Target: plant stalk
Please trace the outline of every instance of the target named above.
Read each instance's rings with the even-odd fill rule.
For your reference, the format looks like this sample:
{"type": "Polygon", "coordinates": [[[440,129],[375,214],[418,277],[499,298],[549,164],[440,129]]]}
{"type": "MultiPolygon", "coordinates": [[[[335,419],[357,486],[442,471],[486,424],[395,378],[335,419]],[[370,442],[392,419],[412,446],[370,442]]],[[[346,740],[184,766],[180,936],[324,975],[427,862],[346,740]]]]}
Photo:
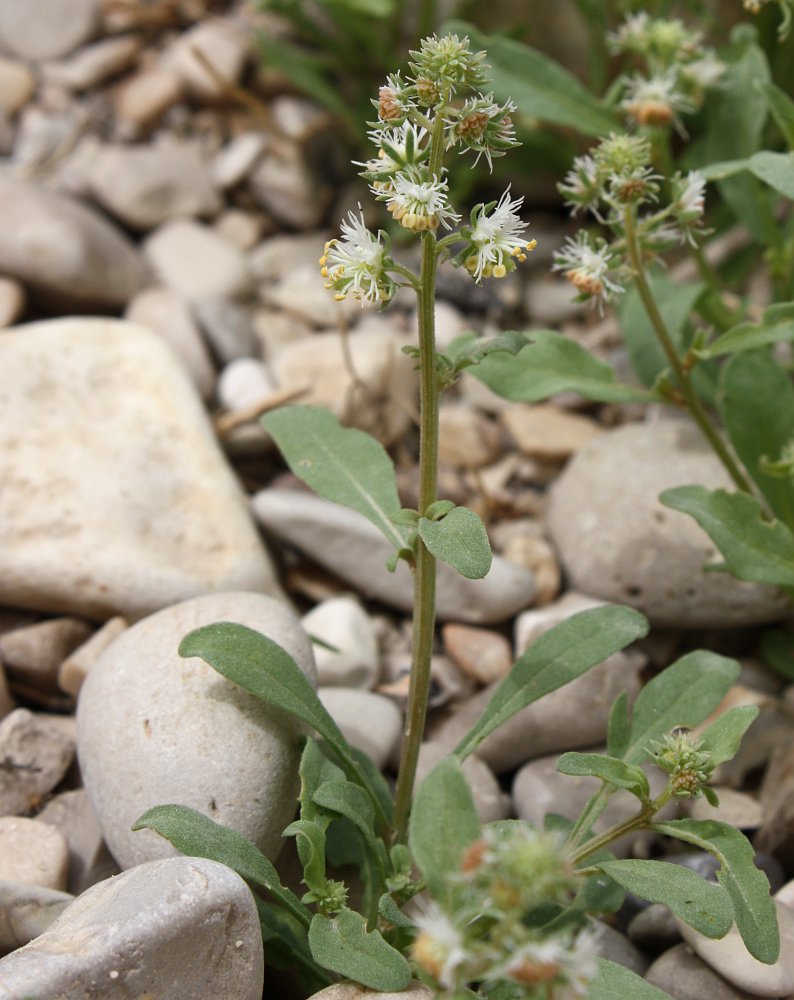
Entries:
{"type": "Polygon", "coordinates": [[[637,240],[633,208],[629,205],[624,212],[624,228],[627,250],[640,297],[654,331],[676,377],[688,411],[739,490],[754,495],[750,483],[734,460],[724,442],[712,424],[692,385],[689,373],[684,367],[676,350],[648,283],[637,240]]]}
{"type": "Polygon", "coordinates": [[[600,850],[626,834],[645,827],[650,823],[653,817],[669,800],[672,796],[672,791],[669,786],[654,800],[647,803],[643,809],[632,817],[609,828],[601,834],[591,838],[578,850],[574,852],[571,858],[571,863],[575,866],[590,855],[600,850]]]}

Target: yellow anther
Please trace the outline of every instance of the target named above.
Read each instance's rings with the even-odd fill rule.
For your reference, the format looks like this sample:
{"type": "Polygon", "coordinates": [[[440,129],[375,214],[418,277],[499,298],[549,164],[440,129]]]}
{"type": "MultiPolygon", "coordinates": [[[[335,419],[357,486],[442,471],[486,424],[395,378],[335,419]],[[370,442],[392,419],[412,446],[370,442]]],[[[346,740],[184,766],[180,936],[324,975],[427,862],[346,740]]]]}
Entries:
{"type": "Polygon", "coordinates": [[[493,277],[498,278],[502,278],[506,276],[507,270],[504,264],[498,264],[493,267],[492,271],[493,277]]]}
{"type": "Polygon", "coordinates": [[[340,293],[336,293],[334,297],[335,301],[340,301],[344,300],[345,296],[344,294],[340,293]]]}
{"type": "Polygon", "coordinates": [[[537,246],[537,239],[533,239],[526,243],[526,249],[531,252],[535,250],[537,246]]]}
{"type": "Polygon", "coordinates": [[[464,265],[469,272],[472,273],[477,269],[478,263],[478,258],[475,256],[471,256],[465,260],[464,265]]]}
{"type": "Polygon", "coordinates": [[[323,266],[321,269],[320,273],[323,278],[327,278],[328,276],[328,271],[327,267],[323,266]]]}

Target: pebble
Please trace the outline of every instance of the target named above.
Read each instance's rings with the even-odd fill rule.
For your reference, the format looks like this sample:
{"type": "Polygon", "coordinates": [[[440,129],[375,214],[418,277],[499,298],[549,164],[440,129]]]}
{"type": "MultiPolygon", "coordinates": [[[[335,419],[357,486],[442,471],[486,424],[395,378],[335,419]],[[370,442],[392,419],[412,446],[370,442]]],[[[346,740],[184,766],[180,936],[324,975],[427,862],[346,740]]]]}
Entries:
{"type": "Polygon", "coordinates": [[[170,48],[165,57],[165,65],[178,75],[192,95],[205,99],[215,99],[224,95],[223,85],[207,67],[196,53],[201,53],[223,82],[234,84],[239,81],[252,50],[252,36],[229,20],[214,18],[204,20],[180,35],[170,48]]]}
{"type": "Polygon", "coordinates": [[[14,279],[0,276],[0,329],[4,329],[13,325],[23,314],[25,307],[25,291],[23,286],[14,279]]]}
{"type": "Polygon", "coordinates": [[[576,295],[575,291],[569,282],[554,276],[535,276],[527,283],[525,297],[525,306],[534,324],[555,327],[559,324],[582,314],[582,304],[575,301],[576,295]]]}
{"type": "Polygon", "coordinates": [[[153,144],[132,146],[106,145],[99,150],[92,163],[89,180],[92,195],[101,207],[131,228],[148,231],[173,219],[195,216],[212,216],[219,212],[222,203],[211,180],[205,161],[196,143],[167,137],[153,144]]]}
{"type": "Polygon", "coordinates": [[[491,464],[500,458],[503,450],[503,440],[501,432],[496,423],[470,407],[453,403],[441,403],[439,415],[439,460],[441,464],[451,465],[457,468],[477,468],[491,464]]]}
{"type": "Polygon", "coordinates": [[[106,622],[84,643],[66,657],[60,666],[58,674],[58,686],[64,692],[76,697],[88,672],[102,651],[129,626],[127,620],[121,616],[115,616],[106,622]]]}
{"type": "Polygon", "coordinates": [[[226,208],[217,218],[214,223],[214,228],[223,238],[228,240],[242,250],[247,251],[252,249],[260,240],[267,226],[267,221],[263,214],[232,208],[226,208]]]}
{"type": "Polygon", "coordinates": [[[467,675],[483,686],[499,680],[508,673],[512,664],[512,650],[510,642],[500,633],[490,630],[452,623],[443,626],[442,635],[445,650],[454,663],[467,675]]]}
{"type": "Polygon", "coordinates": [[[603,606],[604,602],[570,590],[557,600],[541,608],[533,608],[518,615],[514,623],[514,637],[516,656],[520,655],[538,638],[546,632],[579,612],[603,606]]]}
{"type": "Polygon", "coordinates": [[[681,943],[665,952],[648,968],[645,977],[648,983],[666,992],[677,1000],[751,1000],[759,995],[736,988],[711,969],[692,952],[687,944],[681,943]]]}
{"type": "MultiPolygon", "coordinates": [[[[253,510],[260,523],[274,536],[295,546],[365,597],[376,599],[404,611],[411,611],[413,602],[412,573],[402,561],[393,574],[388,571],[386,563],[392,552],[391,544],[359,513],[302,491],[270,488],[256,493],[252,501],[253,510]]],[[[438,562],[437,613],[440,621],[455,621],[473,624],[490,624],[505,621],[532,602],[535,589],[532,573],[495,556],[489,574],[482,580],[466,580],[445,564],[438,562]]]]}
{"type": "Polygon", "coordinates": [[[38,886],[48,889],[62,891],[66,890],[69,853],[66,841],[56,829],[35,819],[29,819],[17,816],[2,816],[0,820],[0,882],[12,882],[38,886]]]}
{"type": "Polygon", "coordinates": [[[499,415],[521,451],[532,458],[553,462],[564,461],[579,451],[592,439],[602,433],[602,427],[592,418],[570,412],[552,404],[514,404],[499,415]]]}
{"type": "Polygon", "coordinates": [[[142,813],[158,804],[177,803],[197,809],[221,824],[236,829],[274,860],[282,844],[281,833],[294,814],[300,752],[298,727],[291,720],[222,677],[199,658],[181,659],[177,651],[181,639],[194,628],[220,621],[235,621],[262,632],[283,647],[313,681],[315,672],[310,644],[297,619],[284,603],[257,593],[225,593],[204,596],[169,607],[129,628],[108,647],[91,670],[82,687],[77,712],[79,758],[85,787],[111,853],[123,869],[176,853],[167,841],[150,831],[132,832],[130,828],[142,813]]]}
{"type": "Polygon", "coordinates": [[[29,104],[20,114],[13,145],[13,162],[22,175],[48,172],[52,164],[61,160],[70,149],[78,144],[81,132],[86,126],[85,116],[77,106],[62,109],[46,110],[39,105],[29,104]]]}
{"type": "Polygon", "coordinates": [[[192,300],[191,305],[192,312],[204,335],[213,355],[221,365],[256,354],[256,338],[253,327],[252,312],[250,308],[223,295],[210,295],[192,300]]]}
{"type": "MultiPolygon", "coordinates": [[[[74,899],[73,894],[22,883],[2,881],[0,885],[0,957],[25,945],[48,929],[74,899]]],[[[0,978],[0,991],[4,984],[0,978]]]]}
{"type": "Polygon", "coordinates": [[[177,104],[183,97],[184,87],[181,79],[176,73],[161,66],[155,65],[144,69],[133,75],[125,78],[114,93],[114,104],[116,115],[120,121],[135,129],[144,129],[154,124],[164,115],[167,110],[177,104]]]}
{"type": "MultiPolygon", "coordinates": [[[[307,268],[307,273],[315,270],[306,266],[316,263],[323,252],[323,247],[330,234],[325,231],[299,234],[288,234],[280,233],[267,238],[254,248],[249,257],[250,266],[257,280],[270,285],[277,284],[287,278],[298,268],[307,268]]],[[[314,285],[326,291],[325,302],[333,302],[333,297],[328,295],[319,276],[319,263],[317,263],[314,285]]],[[[327,309],[318,320],[318,326],[327,322],[327,309]]],[[[358,306],[352,315],[358,315],[358,306]]]]}
{"type": "MultiPolygon", "coordinates": [[[[704,797],[691,800],[690,814],[692,818],[700,820],[712,820],[726,823],[741,830],[754,830],[761,826],[764,812],[761,802],[753,795],[723,786],[711,785],[719,800],[719,806],[715,807],[711,806],[704,797]]],[[[780,794],[781,802],[786,800],[786,792],[780,794]]]]}
{"type": "Polygon", "coordinates": [[[671,420],[655,424],[627,425],[597,436],[570,462],[551,491],[547,512],[548,527],[573,587],[604,600],[638,607],[656,626],[717,627],[759,624],[780,619],[788,606],[788,598],[772,588],[740,581],[726,573],[704,573],[703,564],[722,560],[706,534],[689,516],[661,505],[657,498],[665,488],[693,483],[712,488],[731,488],[727,475],[688,421],[671,420]]]}
{"type": "Polygon", "coordinates": [[[68,880],[66,888],[77,896],[94,884],[118,873],[118,868],[105,845],[101,829],[92,809],[85,789],[80,788],[60,793],[52,798],[36,817],[37,822],[51,826],[63,837],[68,847],[68,880]]]}
{"type": "Polygon", "coordinates": [[[626,935],[600,920],[596,920],[591,923],[597,937],[594,946],[597,954],[601,957],[621,965],[642,976],[649,965],[648,958],[630,941],[626,935]]]}
{"type": "Polygon", "coordinates": [[[764,818],[755,840],[756,845],[760,849],[774,854],[786,865],[790,867],[794,858],[794,749],[790,735],[787,741],[782,743],[774,750],[760,790],[760,804],[764,814],[764,818]]]}
{"type": "Polygon", "coordinates": [[[402,727],[402,714],[392,700],[370,691],[344,687],[319,687],[318,697],[352,746],[366,753],[374,762],[381,769],[391,757],[400,738],[402,727]]]}
{"type": "MultiPolygon", "coordinates": [[[[615,698],[625,690],[631,703],[640,689],[640,672],[645,658],[625,653],[616,653],[572,682],[552,692],[521,710],[478,746],[477,753],[498,775],[522,765],[533,758],[546,754],[596,745],[605,740],[609,713],[615,698]]],[[[491,685],[461,704],[455,713],[433,730],[432,738],[444,742],[451,751],[479,719],[493,693],[495,685],[491,685]]]]}
{"type": "Polygon", "coordinates": [[[232,413],[247,410],[264,402],[276,392],[276,385],[267,366],[261,360],[251,357],[242,357],[229,362],[220,373],[217,384],[217,398],[223,408],[232,413]]]}
{"type": "Polygon", "coordinates": [[[103,83],[109,78],[128,68],[135,60],[140,50],[140,42],[137,37],[130,35],[106,38],[74,53],[67,60],[45,63],[42,67],[42,73],[45,81],[78,93],[86,91],[103,83]]]}
{"type": "Polygon", "coordinates": [[[366,612],[355,597],[346,595],[327,600],[317,605],[302,618],[302,625],[312,640],[317,639],[334,647],[336,651],[327,648],[319,643],[314,643],[314,653],[319,685],[371,689],[377,683],[379,670],[377,641],[374,628],[366,612]]]}
{"type": "Polygon", "coordinates": [[[794,991],[794,910],[778,901],[777,915],[780,932],[780,957],[774,965],[768,965],[757,960],[747,950],[735,925],[731,929],[726,936],[718,940],[708,939],[681,921],[681,929],[684,939],[701,959],[733,985],[749,992],[758,997],[789,997],[794,991]]]}
{"type": "Polygon", "coordinates": [[[426,986],[415,981],[405,990],[397,993],[372,990],[352,982],[342,982],[333,984],[312,995],[308,1000],[432,1000],[437,994],[426,986]]]}
{"type": "Polygon", "coordinates": [[[89,638],[92,628],[84,621],[73,618],[54,618],[10,631],[0,636],[0,656],[8,673],[13,680],[35,691],[49,693],[58,692],[58,673],[64,659],[89,638]]]}
{"type": "MultiPolygon", "coordinates": [[[[320,274],[319,265],[312,263],[307,264],[305,259],[290,270],[275,284],[263,290],[265,302],[269,306],[288,313],[318,328],[333,328],[337,331],[347,329],[358,322],[363,312],[373,307],[363,301],[358,301],[350,296],[339,302],[335,300],[331,292],[325,288],[325,281],[320,274]]],[[[319,258],[322,248],[321,243],[315,259],[319,258]]],[[[388,324],[390,319],[384,316],[384,323],[388,324]]]]}
{"type": "Polygon", "coordinates": [[[652,903],[634,915],[627,927],[626,932],[630,940],[644,951],[651,953],[658,953],[678,943],[682,939],[677,920],[671,911],[664,903],[652,903]]]}
{"type": "Polygon", "coordinates": [[[31,98],[35,92],[36,82],[32,72],[24,62],[4,56],[0,56],[0,110],[10,116],[15,115],[31,98]]]}
{"type": "Polygon", "coordinates": [[[7,680],[2,662],[0,662],[0,721],[6,717],[15,708],[16,704],[9,692],[7,680]]]}
{"type": "Polygon", "coordinates": [[[21,282],[36,299],[50,308],[72,311],[121,308],[145,283],[145,270],[137,250],[122,232],[93,210],[71,198],[46,190],[34,183],[13,178],[6,173],[0,173],[0,215],[4,220],[0,238],[0,272],[21,282]]]}
{"type": "MultiPolygon", "coordinates": [[[[474,753],[467,757],[462,766],[464,774],[468,782],[480,822],[485,824],[508,818],[511,814],[510,797],[503,792],[492,770],[474,753]]],[[[449,748],[444,744],[433,740],[421,744],[415,782],[415,791],[417,791],[424,777],[445,757],[449,755],[449,748]]]]}
{"type": "Polygon", "coordinates": [[[524,533],[514,533],[500,552],[505,559],[531,571],[536,579],[537,591],[535,603],[538,608],[548,605],[556,598],[560,591],[562,583],[561,572],[553,547],[537,532],[531,531],[524,533]]]}
{"type": "Polygon", "coordinates": [[[74,758],[74,741],[50,718],[23,708],[17,708],[0,721],[0,760],[5,764],[0,770],[0,816],[14,816],[28,812],[37,807],[41,801],[64,777],[74,758]]]}
{"type": "Polygon", "coordinates": [[[244,132],[231,139],[214,157],[209,166],[211,178],[217,187],[224,189],[233,187],[242,182],[254,167],[268,145],[268,137],[262,132],[244,132]]]}
{"type": "Polygon", "coordinates": [[[254,201],[276,221],[289,228],[304,231],[318,228],[327,213],[333,192],[327,185],[321,185],[317,177],[307,164],[303,151],[298,144],[281,140],[278,145],[267,151],[258,162],[248,177],[248,186],[254,201]]]}
{"type": "Polygon", "coordinates": [[[243,294],[249,289],[251,277],[244,255],[240,250],[209,227],[190,220],[176,220],[159,227],[144,243],[144,253],[163,284],[189,300],[214,297],[232,297],[243,294]]]}
{"type": "Polygon", "coordinates": [[[0,6],[0,42],[16,55],[26,59],[39,60],[53,59],[66,55],[90,39],[98,25],[99,13],[99,0],[39,0],[33,16],[28,0],[4,0],[0,6]]]}
{"type": "Polygon", "coordinates": [[[186,369],[203,399],[210,400],[215,390],[216,375],[215,367],[206,344],[187,304],[179,295],[167,288],[159,287],[149,287],[140,292],[130,301],[123,317],[130,322],[143,326],[160,336],[171,347],[186,369]]]}
{"type": "Polygon", "coordinates": [[[198,593],[242,588],[280,595],[271,564],[254,526],[238,482],[226,464],[201,401],[172,352],[150,331],[122,321],[83,318],[54,320],[21,327],[0,337],[0,369],[4,386],[0,427],[0,526],[0,602],[98,619],[120,614],[133,619],[198,593]]]}
{"type": "Polygon", "coordinates": [[[254,898],[245,882],[227,866],[201,858],[178,857],[149,863],[94,886],[73,902],[41,936],[0,961],[0,1000],[34,996],[57,1000],[71,1000],[79,995],[86,1000],[126,1000],[130,997],[166,997],[170,1000],[194,1000],[198,997],[233,997],[237,1000],[262,1000],[263,960],[260,927],[254,898]]]}

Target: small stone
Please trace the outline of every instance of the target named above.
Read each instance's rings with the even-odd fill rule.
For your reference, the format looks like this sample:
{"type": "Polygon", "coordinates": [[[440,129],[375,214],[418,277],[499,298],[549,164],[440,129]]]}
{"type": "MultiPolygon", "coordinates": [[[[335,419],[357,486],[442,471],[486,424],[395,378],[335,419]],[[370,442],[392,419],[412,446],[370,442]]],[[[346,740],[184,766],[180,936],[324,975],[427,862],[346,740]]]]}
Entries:
{"type": "MultiPolygon", "coordinates": [[[[413,606],[413,584],[410,570],[404,562],[399,563],[394,573],[388,571],[386,564],[394,549],[378,529],[357,512],[303,492],[270,488],[257,493],[252,500],[254,513],[262,525],[275,536],[294,545],[364,596],[373,598],[404,611],[411,611],[413,606]]],[[[534,577],[529,573],[495,555],[489,574],[482,580],[467,580],[443,563],[438,563],[437,613],[440,621],[456,621],[474,624],[490,624],[504,621],[531,603],[535,590],[534,577]]]]}
{"type": "Polygon", "coordinates": [[[142,70],[136,74],[125,79],[115,92],[114,99],[116,113],[119,119],[135,128],[143,129],[153,124],[164,115],[166,111],[182,99],[184,87],[181,78],[174,72],[159,66],[153,66],[142,70]]]}
{"type": "Polygon", "coordinates": [[[261,354],[269,362],[287,345],[308,337],[312,335],[312,331],[307,323],[281,310],[274,310],[267,308],[258,308],[254,311],[253,320],[254,333],[260,349],[256,352],[261,354]]]}
{"type": "Polygon", "coordinates": [[[0,656],[11,678],[31,688],[51,693],[58,691],[58,672],[63,660],[91,636],[92,629],[86,622],[73,618],[56,618],[35,623],[0,635],[0,656]]]}
{"type": "Polygon", "coordinates": [[[166,997],[170,1000],[193,1000],[197,997],[233,997],[237,1000],[261,1000],[263,985],[263,956],[259,921],[252,893],[243,880],[227,866],[201,858],[178,857],[146,864],[94,886],[78,898],[42,935],[0,961],[0,995],[4,1000],[32,996],[63,1000],[79,996],[88,1000],[125,1000],[130,997],[166,997]]]}
{"type": "Polygon", "coordinates": [[[719,806],[713,808],[704,797],[691,800],[690,814],[693,819],[702,820],[711,820],[726,823],[741,830],[754,830],[761,826],[763,815],[762,803],[753,795],[730,788],[713,785],[713,790],[719,798],[719,806]]]}
{"type": "MultiPolygon", "coordinates": [[[[667,906],[661,903],[653,903],[643,909],[632,918],[626,930],[629,939],[642,950],[653,953],[657,953],[674,945],[682,939],[676,918],[667,906]]],[[[710,993],[700,995],[712,997],[710,993]]]]}
{"type": "Polygon", "coordinates": [[[538,326],[555,327],[564,322],[582,314],[582,305],[576,301],[576,291],[568,281],[555,277],[545,277],[535,276],[526,284],[525,307],[533,322],[538,326]]]}
{"type": "Polygon", "coordinates": [[[177,220],[166,224],[154,232],[145,242],[144,251],[151,264],[164,284],[189,300],[213,297],[232,297],[247,292],[251,278],[244,255],[233,245],[208,227],[189,220],[177,220]]]}
{"type": "MultiPolygon", "coordinates": [[[[262,282],[270,285],[277,284],[287,278],[298,268],[306,268],[309,264],[314,272],[315,286],[324,287],[319,274],[319,259],[323,252],[324,245],[330,234],[325,231],[300,234],[288,234],[280,233],[269,237],[261,242],[249,255],[250,267],[258,282],[262,282]]],[[[316,321],[318,326],[327,323],[327,309],[316,321]]],[[[356,304],[356,310],[352,315],[358,315],[360,308],[356,304]]],[[[326,289],[326,295],[326,305],[329,299],[326,289]]],[[[314,317],[305,317],[314,322],[314,317]]]]}
{"type": "Polygon", "coordinates": [[[135,60],[140,50],[140,40],[134,36],[122,36],[115,38],[107,38],[74,53],[67,60],[47,63],[42,68],[44,79],[49,83],[77,92],[83,92],[104,83],[108,78],[128,68],[135,60]]]}
{"type": "Polygon", "coordinates": [[[377,681],[379,668],[377,641],[371,621],[359,602],[352,596],[341,596],[326,601],[316,606],[302,618],[303,627],[310,636],[336,648],[335,652],[315,642],[314,650],[319,685],[371,689],[377,681]]]}
{"type": "MultiPolygon", "coordinates": [[[[465,316],[452,304],[442,299],[437,299],[435,303],[434,321],[435,333],[435,339],[438,350],[445,351],[456,338],[469,329],[470,325],[465,316]]],[[[418,320],[414,315],[413,320],[414,325],[418,330],[418,320]]]]}
{"type": "Polygon", "coordinates": [[[794,910],[777,901],[777,917],[780,934],[780,958],[771,966],[757,960],[747,950],[735,925],[719,940],[709,939],[681,921],[681,929],[684,939],[701,959],[732,984],[758,997],[789,997],[794,991],[794,910]]]}
{"type": "MultiPolygon", "coordinates": [[[[13,325],[23,314],[25,306],[25,289],[17,280],[0,276],[0,329],[4,329],[13,325]]],[[[0,82],[0,93],[2,86],[0,82]]]]}
{"type": "MultiPolygon", "coordinates": [[[[22,883],[3,881],[0,885],[0,957],[25,945],[48,929],[74,899],[73,894],[22,883]]],[[[0,989],[4,985],[0,979],[0,989]]]]}
{"type": "Polygon", "coordinates": [[[259,242],[267,225],[267,221],[263,215],[253,212],[232,208],[226,208],[216,219],[214,223],[215,230],[225,239],[229,241],[243,251],[249,251],[259,242]]]}
{"type": "Polygon", "coordinates": [[[794,859],[794,749],[790,738],[786,743],[781,743],[773,753],[760,790],[760,804],[763,810],[764,818],[755,840],[756,846],[760,849],[774,854],[789,867],[794,859]]]}
{"type": "Polygon", "coordinates": [[[17,279],[39,300],[51,308],[65,311],[121,308],[144,285],[145,271],[139,255],[126,236],[105,219],[77,201],[44,189],[34,183],[15,179],[7,174],[0,174],[0,216],[4,221],[0,237],[0,272],[17,279]]]}
{"type": "Polygon", "coordinates": [[[49,163],[61,157],[63,151],[78,145],[81,132],[88,126],[83,110],[75,106],[60,110],[46,110],[38,104],[28,104],[20,114],[14,139],[13,160],[21,175],[34,175],[39,172],[34,168],[41,168],[41,172],[46,172],[49,163]]]}
{"type": "Polygon", "coordinates": [[[382,768],[391,757],[399,740],[402,729],[402,714],[392,700],[370,691],[339,687],[320,687],[317,693],[322,703],[339,727],[349,743],[369,756],[378,768],[382,768]]]}
{"type": "Polygon", "coordinates": [[[593,924],[596,936],[595,951],[601,957],[621,965],[642,976],[647,968],[649,963],[647,957],[621,932],[599,920],[595,920],[593,924]]]}
{"type": "Polygon", "coordinates": [[[788,607],[788,599],[775,589],[739,580],[726,573],[704,573],[703,565],[722,560],[706,533],[687,515],[663,506],[657,498],[664,489],[685,484],[703,485],[710,489],[732,487],[718,459],[708,450],[695,427],[684,421],[670,420],[656,424],[628,425],[598,435],[573,458],[553,487],[547,510],[547,525],[573,587],[600,599],[635,606],[657,626],[718,627],[760,624],[779,619],[788,607]]]}
{"type": "Polygon", "coordinates": [[[443,464],[451,465],[458,468],[477,468],[494,463],[501,456],[503,449],[502,435],[497,424],[470,407],[457,404],[443,403],[440,408],[439,419],[439,461],[443,464]]]}
{"type": "MultiPolygon", "coordinates": [[[[495,776],[489,767],[475,754],[470,754],[461,765],[469,785],[480,822],[484,824],[508,818],[511,812],[509,796],[503,793],[495,776]]],[[[436,765],[449,754],[449,747],[436,741],[428,741],[421,744],[415,782],[415,794],[423,780],[436,765]]]]}
{"type": "Polygon", "coordinates": [[[521,451],[531,457],[547,461],[564,461],[577,452],[592,439],[603,431],[594,419],[573,413],[551,404],[540,404],[528,405],[518,403],[503,411],[500,416],[521,451]]]}
{"type": "Polygon", "coordinates": [[[63,778],[74,758],[74,741],[47,717],[19,707],[6,716],[0,723],[0,761],[4,762],[0,770],[0,815],[14,816],[34,810],[41,801],[63,778]]]}
{"type": "Polygon", "coordinates": [[[60,666],[58,674],[58,686],[64,692],[76,697],[88,672],[102,651],[119,635],[128,627],[127,620],[120,615],[110,619],[102,626],[84,643],[67,656],[60,666]]]}
{"type": "Polygon", "coordinates": [[[547,606],[558,596],[562,582],[560,569],[553,547],[538,533],[529,532],[525,534],[516,533],[512,536],[502,550],[502,555],[505,559],[531,571],[537,582],[537,595],[535,603],[538,608],[547,606]]]}
{"type": "Polygon", "coordinates": [[[220,373],[217,386],[217,395],[219,403],[229,412],[236,412],[249,409],[267,400],[276,390],[276,385],[266,365],[261,361],[252,357],[242,357],[228,363],[220,373]]]}
{"type": "Polygon", "coordinates": [[[33,75],[26,63],[0,55],[0,110],[10,116],[16,114],[31,98],[35,91],[36,83],[33,75]]]}
{"type": "Polygon", "coordinates": [[[278,222],[287,227],[303,231],[315,229],[321,224],[329,206],[332,190],[319,184],[317,178],[306,162],[302,148],[294,143],[281,140],[278,146],[267,151],[260,159],[248,177],[248,186],[255,202],[278,222]]]}
{"type": "Polygon", "coordinates": [[[234,137],[214,157],[209,168],[213,182],[220,188],[224,189],[233,187],[242,182],[254,167],[268,145],[268,138],[264,132],[245,132],[234,137]]]}
{"type": "Polygon", "coordinates": [[[511,644],[501,633],[469,626],[452,623],[443,626],[442,633],[445,650],[452,660],[465,673],[481,685],[486,685],[502,678],[508,673],[512,664],[512,653],[511,644]]]}
{"type": "Polygon", "coordinates": [[[196,143],[168,138],[151,145],[129,146],[106,145],[100,149],[94,159],[90,172],[89,181],[93,197],[107,211],[131,228],[147,231],[172,219],[194,216],[212,216],[220,210],[221,200],[210,179],[204,160],[196,143]]]}
{"type": "MultiPolygon", "coordinates": [[[[358,322],[362,313],[373,307],[363,300],[359,301],[350,296],[341,301],[336,301],[330,291],[325,288],[325,281],[320,274],[319,264],[309,263],[304,259],[275,284],[264,289],[264,297],[268,306],[284,311],[315,327],[336,330],[347,329],[358,322]]],[[[255,260],[262,258],[256,250],[251,256],[255,260]]],[[[322,243],[314,260],[320,257],[322,243]]]]}
{"type": "Polygon", "coordinates": [[[282,844],[281,833],[294,814],[300,752],[299,730],[295,721],[224,678],[198,657],[180,658],[178,648],[182,638],[194,629],[220,621],[236,622],[260,631],[285,649],[312,682],[315,674],[311,646],[297,619],[284,603],[257,593],[211,594],[168,607],[129,628],[107,648],[91,670],[81,690],[77,714],[79,759],[85,787],[111,853],[123,868],[177,853],[168,842],[150,831],[131,831],[132,824],[148,809],[164,803],[184,804],[243,834],[274,861],[282,844]]]}
{"type": "Polygon", "coordinates": [[[648,969],[645,976],[649,984],[665,991],[677,1000],[739,1000],[751,1000],[758,995],[737,989],[711,969],[693,953],[687,944],[679,944],[662,954],[648,969]]]}
{"type": "Polygon", "coordinates": [[[170,346],[186,368],[203,399],[209,400],[214,393],[216,378],[215,367],[197,324],[194,320],[190,308],[180,296],[167,288],[152,287],[139,292],[129,304],[123,317],[130,322],[143,326],[160,336],[170,346]]]}
{"type": "Polygon", "coordinates": [[[16,704],[9,692],[7,680],[2,662],[0,662],[0,721],[13,711],[16,706],[16,704]]]}
{"type": "Polygon", "coordinates": [[[62,835],[52,827],[35,820],[16,816],[2,816],[0,820],[0,881],[21,883],[61,891],[66,890],[68,865],[68,847],[62,835]]]}
{"type": "Polygon", "coordinates": [[[0,41],[17,56],[32,60],[43,60],[56,58],[66,55],[90,39],[98,24],[99,6],[98,0],[42,0],[36,5],[34,17],[26,0],[4,0],[0,6],[0,41]]]}
{"type": "Polygon", "coordinates": [[[256,353],[256,338],[254,333],[251,308],[234,301],[224,295],[214,295],[194,299],[191,303],[192,312],[202,331],[210,347],[213,354],[220,364],[225,365],[239,359],[248,358],[256,353]]]}
{"type": "Polygon", "coordinates": [[[516,656],[520,655],[538,638],[546,632],[579,612],[604,606],[604,602],[573,591],[567,591],[562,597],[542,608],[523,611],[516,619],[514,625],[515,647],[516,656]]]}
{"type": "Polygon", "coordinates": [[[69,861],[67,889],[77,896],[94,884],[118,873],[118,868],[105,845],[101,829],[91,807],[86,791],[82,788],[61,793],[52,798],[41,812],[36,815],[37,822],[49,825],[58,831],[68,846],[69,861]]]}
{"type": "Polygon", "coordinates": [[[312,995],[308,1000],[432,1000],[437,994],[426,986],[414,981],[409,986],[406,990],[397,993],[372,990],[355,983],[347,982],[336,983],[312,995]]]}
{"type": "Polygon", "coordinates": [[[166,55],[165,64],[176,73],[194,96],[213,99],[224,96],[223,84],[218,80],[233,84],[239,81],[252,50],[252,39],[248,32],[229,21],[215,18],[202,21],[189,30],[181,34],[166,55]],[[211,69],[201,60],[202,55],[211,69]]]}

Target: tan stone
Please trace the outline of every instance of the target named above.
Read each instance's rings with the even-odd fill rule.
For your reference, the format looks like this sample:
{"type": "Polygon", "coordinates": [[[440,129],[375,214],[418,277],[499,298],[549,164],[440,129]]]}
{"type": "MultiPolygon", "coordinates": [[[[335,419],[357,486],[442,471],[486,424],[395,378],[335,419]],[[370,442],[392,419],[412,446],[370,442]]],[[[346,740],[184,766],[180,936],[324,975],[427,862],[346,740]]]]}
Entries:
{"type": "MultiPolygon", "coordinates": [[[[24,288],[21,283],[11,278],[0,276],[0,330],[12,326],[20,317],[24,310],[26,297],[24,288]]],[[[2,82],[0,82],[0,92],[2,88],[2,82]]]]}
{"type": "Polygon", "coordinates": [[[114,101],[117,116],[130,124],[141,128],[153,124],[170,108],[182,99],[184,91],[182,79],[175,73],[158,65],[143,70],[124,80],[115,92],[114,101]]]}
{"type": "Polygon", "coordinates": [[[129,626],[126,619],[119,616],[110,619],[85,642],[71,653],[61,664],[58,674],[58,684],[61,690],[76,697],[87,674],[93,664],[108,645],[129,626]]]}
{"type": "Polygon", "coordinates": [[[486,685],[505,676],[509,672],[512,661],[512,651],[510,642],[500,632],[452,623],[443,626],[442,633],[445,650],[454,663],[465,673],[481,685],[486,685]]]}
{"type": "Polygon", "coordinates": [[[499,425],[470,407],[454,404],[442,404],[439,415],[439,459],[441,463],[463,468],[478,468],[492,463],[498,460],[503,450],[503,438],[499,425]]]}
{"type": "Polygon", "coordinates": [[[0,817],[0,882],[5,881],[34,885],[61,891],[66,890],[68,867],[68,846],[63,836],[53,827],[39,821],[16,816],[0,817]]]}
{"type": "Polygon", "coordinates": [[[25,63],[8,57],[0,56],[0,110],[9,115],[15,114],[28,102],[34,93],[36,84],[34,76],[25,63]]]}
{"type": "Polygon", "coordinates": [[[522,451],[531,457],[546,460],[565,460],[576,452],[601,431],[599,425],[590,418],[567,411],[551,404],[515,404],[501,414],[501,418],[522,451]]]}

